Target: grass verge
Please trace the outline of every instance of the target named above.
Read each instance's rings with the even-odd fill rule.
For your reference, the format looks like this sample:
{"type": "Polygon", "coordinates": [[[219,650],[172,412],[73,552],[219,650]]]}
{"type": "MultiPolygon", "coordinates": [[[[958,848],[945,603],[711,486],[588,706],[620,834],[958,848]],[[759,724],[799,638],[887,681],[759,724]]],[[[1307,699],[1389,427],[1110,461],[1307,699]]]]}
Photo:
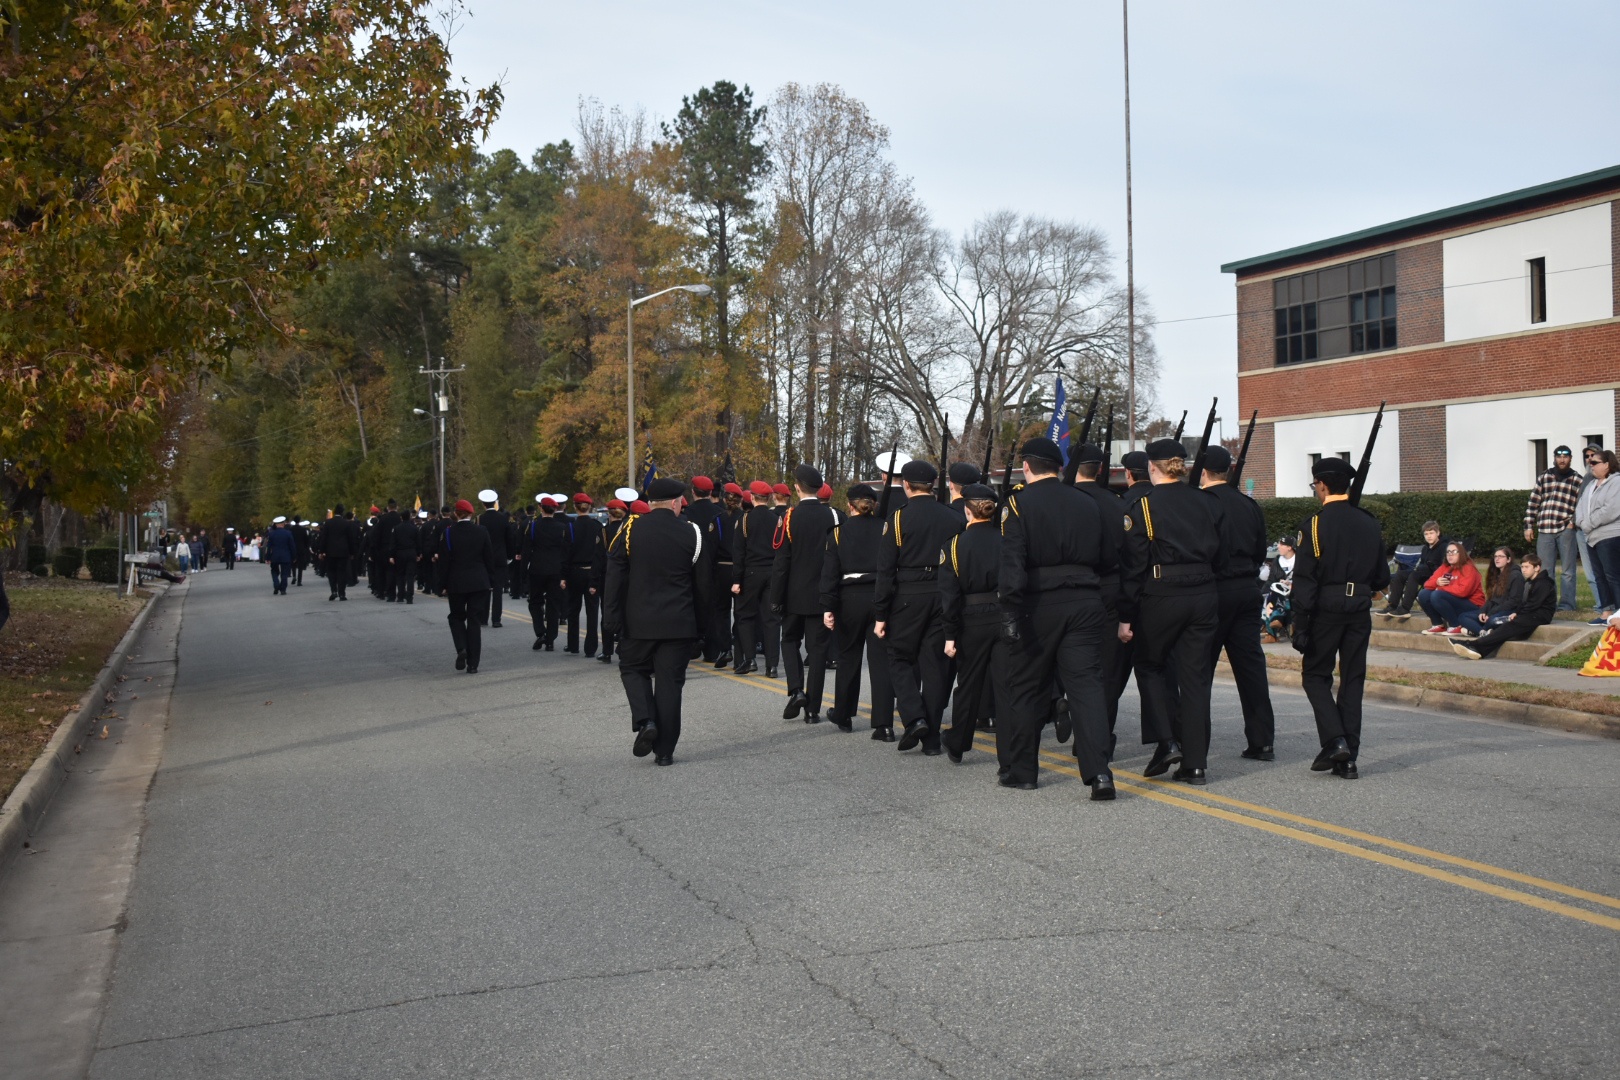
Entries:
{"type": "MultiPolygon", "coordinates": [[[[1620,717],[1620,696],[1553,689],[1520,683],[1486,679],[1441,672],[1426,672],[1379,665],[1368,665],[1368,680],[1458,694],[1565,709],[1594,714],[1620,717]]],[[[1299,672],[1302,660],[1297,657],[1267,655],[1268,667],[1299,672]]]]}
{"type": "Polygon", "coordinates": [[[21,573],[5,577],[11,608],[11,618],[0,631],[0,802],[8,796],[64,719],[74,714],[80,697],[94,683],[108,657],[143,606],[144,598],[122,599],[114,587],[56,578],[42,579],[21,573]]]}

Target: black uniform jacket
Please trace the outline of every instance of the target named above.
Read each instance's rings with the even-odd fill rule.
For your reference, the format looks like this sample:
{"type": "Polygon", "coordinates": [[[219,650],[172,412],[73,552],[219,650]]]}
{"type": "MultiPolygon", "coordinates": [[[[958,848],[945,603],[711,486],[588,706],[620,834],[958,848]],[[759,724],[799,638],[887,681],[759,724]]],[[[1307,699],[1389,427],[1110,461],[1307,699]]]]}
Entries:
{"type": "Polygon", "coordinates": [[[827,535],[820,582],[820,597],[823,611],[837,613],[840,607],[840,591],[843,587],[859,585],[871,589],[875,583],[879,545],[884,541],[884,523],[873,515],[850,515],[827,535]]]}
{"type": "MultiPolygon", "coordinates": [[[[1096,502],[1101,515],[1103,528],[1113,542],[1116,553],[1123,553],[1125,538],[1123,523],[1125,503],[1122,497],[1097,481],[1083,481],[1075,485],[1076,489],[1096,502]]],[[[1118,584],[1118,571],[1104,576],[1103,582],[1105,590],[1118,584]]]]}
{"type": "Polygon", "coordinates": [[[937,590],[938,572],[946,544],[966,526],[961,516],[930,494],[911,496],[902,508],[892,511],[884,527],[884,542],[879,545],[874,610],[877,621],[887,621],[893,610],[897,595],[902,592],[932,592],[937,590]]]}
{"type": "Polygon", "coordinates": [[[377,535],[373,552],[384,560],[392,554],[397,531],[402,518],[397,511],[390,510],[379,516],[374,527],[377,535]]]}
{"type": "Polygon", "coordinates": [[[732,535],[733,583],[742,584],[746,573],[770,572],[774,564],[775,550],[773,544],[778,518],[773,507],[758,505],[745,513],[739,526],[732,535]]]}
{"type": "Polygon", "coordinates": [[[1302,524],[1296,547],[1297,556],[1291,595],[1296,621],[1320,613],[1350,613],[1370,611],[1372,593],[1387,586],[1390,578],[1381,525],[1371,514],[1342,499],[1325,504],[1302,524]]]}
{"type": "Polygon", "coordinates": [[[997,590],[1003,538],[995,521],[969,522],[963,532],[949,541],[940,572],[940,587],[943,623],[946,640],[959,640],[964,623],[964,612],[971,612],[967,617],[973,622],[997,621],[999,613],[997,590]]]}
{"type": "MultiPolygon", "coordinates": [[[[294,525],[290,530],[294,536],[296,547],[296,559],[301,564],[307,563],[310,557],[311,549],[311,539],[309,530],[305,527],[300,525],[294,525]]],[[[236,541],[234,537],[227,536],[222,544],[222,548],[226,545],[235,545],[236,541]]]]}
{"type": "Polygon", "coordinates": [[[415,561],[418,545],[418,529],[416,523],[407,518],[402,520],[395,526],[390,549],[391,555],[397,565],[404,565],[415,561]]]}
{"type": "Polygon", "coordinates": [[[706,498],[693,500],[684,507],[681,513],[682,517],[693,522],[706,531],[708,526],[716,516],[724,511],[724,507],[719,503],[706,498]]]}
{"type": "Polygon", "coordinates": [[[615,536],[607,555],[603,627],[609,632],[636,639],[692,639],[698,637],[698,606],[709,603],[708,576],[699,572],[703,551],[703,532],[693,523],[667,509],[659,508],[631,519],[615,536]]]}
{"type": "Polygon", "coordinates": [[[1220,504],[1204,493],[1183,482],[1153,484],[1135,503],[1128,501],[1123,522],[1127,539],[1121,555],[1121,590],[1118,619],[1126,624],[1135,622],[1142,595],[1166,595],[1214,586],[1217,568],[1225,564],[1220,504]]]}
{"type": "Polygon", "coordinates": [[[776,548],[769,596],[772,606],[781,606],[786,612],[802,615],[820,614],[824,610],[820,598],[821,574],[826,552],[826,539],[835,524],[833,511],[813,498],[804,500],[789,509],[772,540],[776,548]]]}
{"type": "Polygon", "coordinates": [[[1003,536],[999,581],[1002,609],[1015,613],[1027,612],[1045,594],[1079,588],[1098,589],[1104,576],[1117,572],[1119,556],[1113,537],[1105,530],[1097,502],[1055,476],[1035,481],[1010,494],[1002,515],[1001,529],[1003,536]]]}
{"type": "Polygon", "coordinates": [[[492,576],[497,570],[498,564],[487,530],[479,523],[470,519],[456,522],[440,531],[436,565],[440,590],[449,593],[473,593],[491,590],[492,576]]]}
{"type": "Polygon", "coordinates": [[[571,572],[587,568],[589,575],[589,587],[601,589],[605,572],[606,549],[602,525],[593,517],[587,514],[580,514],[565,521],[570,544],[568,563],[571,572]]]}
{"type": "Polygon", "coordinates": [[[567,563],[570,547],[566,520],[559,515],[547,516],[539,515],[530,522],[520,540],[521,563],[531,576],[561,576],[567,563]]]}
{"type": "Polygon", "coordinates": [[[357,522],[344,518],[335,517],[324,520],[318,530],[319,551],[328,557],[337,558],[348,558],[359,554],[361,545],[360,531],[357,522]]]}
{"type": "Polygon", "coordinates": [[[1259,568],[1265,560],[1269,539],[1263,512],[1254,500],[1229,483],[1222,483],[1203,489],[1204,493],[1217,501],[1222,510],[1221,530],[1225,555],[1224,564],[1216,567],[1217,576],[1221,581],[1240,580],[1249,586],[1258,579],[1259,568]]]}
{"type": "Polygon", "coordinates": [[[488,533],[495,560],[501,568],[509,561],[516,540],[514,527],[510,517],[506,512],[498,509],[485,510],[477,521],[488,533]]]}

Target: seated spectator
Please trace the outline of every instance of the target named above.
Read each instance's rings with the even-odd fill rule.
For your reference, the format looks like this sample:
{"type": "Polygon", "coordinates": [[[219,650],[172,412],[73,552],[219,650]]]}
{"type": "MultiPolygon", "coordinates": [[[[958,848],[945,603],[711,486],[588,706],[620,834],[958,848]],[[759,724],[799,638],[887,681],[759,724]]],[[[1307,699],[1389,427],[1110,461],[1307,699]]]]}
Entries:
{"type": "Polygon", "coordinates": [[[1425,582],[1444,562],[1446,540],[1443,536],[1438,522],[1431,520],[1424,523],[1422,530],[1424,546],[1416,566],[1409,569],[1403,564],[1396,569],[1386,592],[1387,606],[1379,614],[1400,619],[1410,618],[1412,606],[1425,582]]]}
{"type": "Polygon", "coordinates": [[[1485,585],[1486,605],[1475,621],[1464,621],[1464,627],[1472,637],[1486,630],[1508,620],[1509,616],[1522,606],[1525,592],[1525,579],[1511,549],[1504,546],[1494,550],[1492,566],[1487,570],[1485,585]]]}
{"type": "Polygon", "coordinates": [[[1528,639],[1536,629],[1552,622],[1557,604],[1556,592],[1552,580],[1544,574],[1540,558],[1534,554],[1527,554],[1519,561],[1523,586],[1522,600],[1500,621],[1471,642],[1451,641],[1452,649],[1464,658],[1476,660],[1493,657],[1503,643],[1528,639]]]}
{"type": "Polygon", "coordinates": [[[1620,482],[1615,476],[1620,464],[1612,450],[1595,450],[1592,458],[1591,477],[1585,481],[1578,499],[1575,515],[1576,524],[1589,547],[1593,573],[1594,595],[1601,596],[1608,606],[1599,612],[1590,624],[1601,626],[1617,608],[1616,598],[1620,596],[1620,482]]]}
{"type": "Polygon", "coordinates": [[[1276,540],[1277,555],[1266,560],[1259,569],[1263,601],[1262,617],[1265,630],[1262,641],[1274,643],[1290,635],[1292,619],[1290,597],[1292,579],[1296,562],[1296,555],[1293,538],[1285,536],[1276,540]]]}
{"type": "Polygon", "coordinates": [[[1485,598],[1480,577],[1473,565],[1462,542],[1454,540],[1447,544],[1444,563],[1434,571],[1419,594],[1419,603],[1430,618],[1432,625],[1422,633],[1462,635],[1466,633],[1462,624],[1484,608],[1485,598]]]}

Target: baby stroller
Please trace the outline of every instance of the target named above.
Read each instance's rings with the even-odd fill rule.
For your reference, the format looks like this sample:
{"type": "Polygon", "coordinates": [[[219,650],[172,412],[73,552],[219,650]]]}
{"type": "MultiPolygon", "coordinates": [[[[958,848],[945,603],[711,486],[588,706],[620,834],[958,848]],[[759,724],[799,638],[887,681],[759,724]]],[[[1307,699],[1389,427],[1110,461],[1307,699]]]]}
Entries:
{"type": "Polygon", "coordinates": [[[1281,580],[1272,583],[1267,590],[1262,612],[1262,620],[1265,633],[1279,642],[1291,636],[1292,617],[1291,598],[1292,580],[1281,580]]]}

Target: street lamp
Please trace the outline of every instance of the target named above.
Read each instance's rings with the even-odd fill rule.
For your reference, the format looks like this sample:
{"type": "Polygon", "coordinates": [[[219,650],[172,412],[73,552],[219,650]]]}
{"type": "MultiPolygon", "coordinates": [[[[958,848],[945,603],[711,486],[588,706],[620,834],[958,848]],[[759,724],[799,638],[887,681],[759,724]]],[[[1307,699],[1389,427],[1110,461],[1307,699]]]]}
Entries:
{"type": "Polygon", "coordinates": [[[698,296],[712,295],[713,289],[707,284],[673,286],[641,298],[630,297],[627,306],[627,487],[637,488],[636,473],[634,403],[633,328],[633,314],[635,306],[675,291],[683,291],[698,296]]]}

